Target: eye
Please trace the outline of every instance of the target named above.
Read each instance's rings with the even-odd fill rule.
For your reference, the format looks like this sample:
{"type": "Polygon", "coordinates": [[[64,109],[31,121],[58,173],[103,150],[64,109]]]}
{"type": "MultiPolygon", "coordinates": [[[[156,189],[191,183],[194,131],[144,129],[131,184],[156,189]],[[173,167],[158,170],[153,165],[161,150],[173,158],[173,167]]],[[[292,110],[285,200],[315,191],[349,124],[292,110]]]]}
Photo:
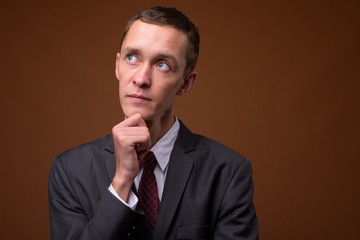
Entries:
{"type": "Polygon", "coordinates": [[[137,61],[137,57],[135,55],[131,55],[131,54],[127,56],[127,61],[131,63],[136,63],[137,61]]]}
{"type": "Polygon", "coordinates": [[[165,62],[161,62],[157,65],[159,69],[160,68],[162,70],[166,70],[164,71],[170,70],[170,66],[166,63],[165,62]]]}

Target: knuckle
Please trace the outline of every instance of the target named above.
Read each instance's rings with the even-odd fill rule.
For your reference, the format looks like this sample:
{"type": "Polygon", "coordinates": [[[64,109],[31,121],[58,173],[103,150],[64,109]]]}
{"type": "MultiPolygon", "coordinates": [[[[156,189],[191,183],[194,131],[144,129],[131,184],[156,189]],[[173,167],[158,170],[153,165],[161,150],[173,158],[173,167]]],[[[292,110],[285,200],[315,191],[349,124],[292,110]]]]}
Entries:
{"type": "Polygon", "coordinates": [[[117,126],[114,126],[112,129],[112,133],[114,136],[117,132],[117,126]]]}

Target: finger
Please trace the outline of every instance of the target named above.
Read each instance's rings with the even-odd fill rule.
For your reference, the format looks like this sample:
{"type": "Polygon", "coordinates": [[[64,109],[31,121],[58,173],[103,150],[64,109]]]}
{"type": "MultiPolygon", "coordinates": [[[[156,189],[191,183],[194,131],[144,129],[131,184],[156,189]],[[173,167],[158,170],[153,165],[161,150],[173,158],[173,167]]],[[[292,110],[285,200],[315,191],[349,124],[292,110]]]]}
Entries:
{"type": "Polygon", "coordinates": [[[126,117],[124,121],[122,121],[119,125],[123,127],[133,127],[138,126],[147,127],[147,126],[144,120],[141,115],[142,114],[137,113],[129,117],[126,117]]]}
{"type": "Polygon", "coordinates": [[[144,119],[143,118],[140,113],[137,113],[132,116],[134,118],[134,122],[135,121],[137,126],[142,127],[147,127],[147,126],[144,119]]]}
{"type": "Polygon", "coordinates": [[[135,144],[143,144],[145,145],[140,148],[146,148],[148,144],[150,136],[149,130],[147,128],[141,127],[128,127],[124,129],[118,129],[114,131],[113,132],[114,139],[119,142],[123,143],[123,145],[126,145],[135,147],[135,144]]]}

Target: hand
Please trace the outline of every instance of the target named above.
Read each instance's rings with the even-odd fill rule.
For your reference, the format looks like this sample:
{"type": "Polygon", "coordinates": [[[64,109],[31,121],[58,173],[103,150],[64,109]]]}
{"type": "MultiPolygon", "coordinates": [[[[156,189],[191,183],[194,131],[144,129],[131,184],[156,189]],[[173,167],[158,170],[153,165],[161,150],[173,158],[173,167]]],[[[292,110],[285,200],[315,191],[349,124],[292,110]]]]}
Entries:
{"type": "Polygon", "coordinates": [[[150,132],[140,114],[135,114],[117,125],[112,129],[115,152],[116,160],[116,171],[112,182],[112,186],[121,198],[126,201],[130,191],[131,186],[139,170],[139,160],[145,156],[151,147],[150,132]]]}

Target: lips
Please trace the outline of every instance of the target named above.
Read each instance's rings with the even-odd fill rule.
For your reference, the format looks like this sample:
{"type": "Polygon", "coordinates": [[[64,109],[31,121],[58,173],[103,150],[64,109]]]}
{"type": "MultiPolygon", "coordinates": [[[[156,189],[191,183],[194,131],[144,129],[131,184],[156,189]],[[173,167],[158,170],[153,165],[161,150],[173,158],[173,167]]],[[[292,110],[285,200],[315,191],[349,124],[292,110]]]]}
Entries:
{"type": "Polygon", "coordinates": [[[134,94],[130,94],[128,95],[127,96],[127,97],[138,101],[151,101],[151,99],[146,97],[142,95],[134,94]]]}

